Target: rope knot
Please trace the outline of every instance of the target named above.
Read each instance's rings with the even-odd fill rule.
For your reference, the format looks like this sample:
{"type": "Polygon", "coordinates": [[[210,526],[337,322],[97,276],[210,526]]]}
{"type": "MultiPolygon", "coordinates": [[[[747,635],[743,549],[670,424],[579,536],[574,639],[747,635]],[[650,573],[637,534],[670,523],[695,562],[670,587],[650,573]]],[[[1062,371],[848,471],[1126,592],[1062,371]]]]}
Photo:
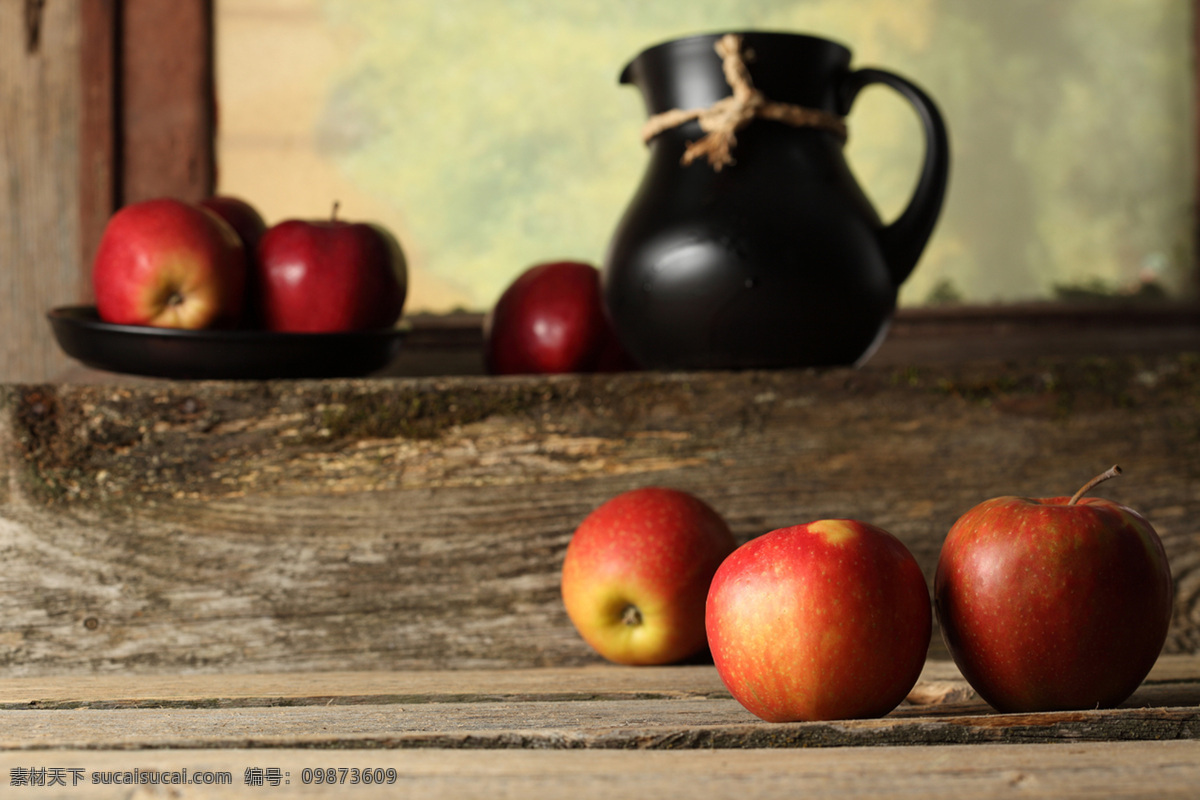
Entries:
{"type": "Polygon", "coordinates": [[[642,137],[645,143],[663,132],[693,120],[697,120],[705,135],[696,141],[687,143],[680,163],[685,166],[705,156],[715,172],[735,163],[732,153],[737,141],[737,132],[757,118],[768,119],[799,127],[814,127],[830,131],[844,140],[847,134],[845,123],[840,116],[821,110],[772,101],[755,87],[746,62],[754,59],[753,50],[742,50],[742,36],[735,34],[725,34],[713,47],[721,58],[724,75],[733,93],[715,102],[707,108],[690,110],[672,109],[652,116],[643,126],[642,137]]]}

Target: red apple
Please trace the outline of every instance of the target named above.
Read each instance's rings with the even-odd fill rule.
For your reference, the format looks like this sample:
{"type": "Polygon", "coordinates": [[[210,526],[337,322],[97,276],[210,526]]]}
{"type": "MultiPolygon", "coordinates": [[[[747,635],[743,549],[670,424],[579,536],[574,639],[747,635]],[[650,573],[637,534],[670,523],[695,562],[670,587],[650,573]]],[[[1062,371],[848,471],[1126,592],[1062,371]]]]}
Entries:
{"type": "Polygon", "coordinates": [[[943,636],[954,660],[969,683],[988,704],[1005,713],[1113,707],[1128,698],[1147,675],[1164,645],[1172,613],[1173,585],[1168,562],[1159,537],[1149,523],[1134,510],[1105,499],[1083,497],[1095,484],[1121,472],[1117,466],[1087,484],[1075,496],[1044,499],[1000,497],[985,501],[964,514],[950,530],[942,547],[935,578],[935,604],[943,636]]]}
{"type": "Polygon", "coordinates": [[[258,271],[255,262],[258,243],[267,230],[267,226],[260,212],[251,204],[240,198],[227,195],[214,195],[199,201],[200,206],[222,218],[236,231],[245,249],[247,260],[247,278],[245,294],[243,325],[254,329],[262,326],[259,311],[261,307],[258,271]]]}
{"type": "Polygon", "coordinates": [[[880,717],[888,713],[903,701],[920,676],[931,638],[932,612],[927,584],[913,556],[900,540],[878,527],[856,520],[822,520],[772,531],[741,546],[716,570],[707,601],[706,621],[709,646],[722,681],[739,702],[758,717],[774,722],[880,717]]]}
{"type": "Polygon", "coordinates": [[[201,200],[198,205],[216,214],[228,223],[237,233],[242,241],[248,255],[254,253],[261,238],[267,229],[264,219],[256,208],[241,198],[225,195],[214,195],[201,200]]]}
{"type": "Polygon", "coordinates": [[[633,369],[635,365],[619,342],[603,308],[599,270],[590,264],[572,261],[559,261],[539,264],[528,268],[503,293],[484,319],[485,363],[490,374],[605,372],[633,369]]]}
{"type": "Polygon", "coordinates": [[[168,197],[133,203],[115,212],[105,227],[93,262],[92,277],[98,315],[109,323],[192,329],[233,323],[242,311],[246,278],[246,255],[235,231],[226,222],[196,206],[168,197]]]}
{"type": "Polygon", "coordinates": [[[268,330],[294,332],[336,332],[388,328],[399,319],[407,294],[407,263],[395,236],[381,226],[370,223],[353,223],[336,219],[337,205],[330,220],[287,220],[270,227],[259,243],[256,255],[257,283],[260,291],[259,312],[263,324],[268,330]]]}
{"type": "Polygon", "coordinates": [[[561,592],[569,618],[585,641],[607,660],[623,664],[663,664],[677,662],[701,652],[705,647],[704,604],[710,580],[721,561],[736,547],[736,541],[722,517],[707,504],[689,493],[669,488],[649,487],[622,493],[605,502],[585,518],[570,540],[562,569],[561,592]]]}

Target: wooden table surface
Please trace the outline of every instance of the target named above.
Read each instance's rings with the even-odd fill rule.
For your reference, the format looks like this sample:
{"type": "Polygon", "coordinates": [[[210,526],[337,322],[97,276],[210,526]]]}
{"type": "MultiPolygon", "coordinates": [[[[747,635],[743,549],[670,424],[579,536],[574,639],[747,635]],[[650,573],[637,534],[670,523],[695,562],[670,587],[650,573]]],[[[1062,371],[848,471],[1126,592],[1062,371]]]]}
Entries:
{"type": "MultiPolygon", "coordinates": [[[[1074,796],[1200,799],[1200,360],[1192,344],[1180,351],[1093,356],[1028,354],[1014,361],[961,363],[930,352],[860,370],[489,378],[481,376],[261,383],[118,381],[0,388],[0,797],[243,797],[718,798],[1074,796]],[[989,496],[1068,494],[1114,462],[1127,471],[1102,494],[1140,510],[1158,529],[1171,562],[1177,598],[1164,655],[1143,687],[1122,709],[999,716],[973,696],[934,635],[930,662],[911,699],[884,719],[776,725],[755,719],[728,695],[711,666],[635,669],[598,664],[565,616],[558,588],[562,557],[574,526],[600,502],[638,485],[671,485],[702,496],[723,514],[741,541],[798,521],[846,516],[869,520],[900,537],[931,579],[944,534],[962,512],[989,496]],[[167,787],[135,781],[186,770],[189,784],[167,787]]],[[[428,353],[430,373],[445,372],[446,353],[428,353]]]]}
{"type": "Polygon", "coordinates": [[[990,797],[1018,790],[1023,796],[1200,797],[1200,656],[1163,656],[1140,690],[1120,709],[1038,714],[996,714],[977,698],[950,662],[930,661],[908,701],[883,719],[779,724],[758,721],[729,696],[711,665],[632,669],[608,665],[537,669],[218,675],[106,675],[12,679],[0,683],[0,767],[6,789],[41,797],[219,796],[466,797],[673,797],[693,795],[750,798],[840,796],[990,797]],[[147,782],[153,773],[183,773],[192,781],[225,780],[225,785],[189,784],[163,795],[161,786],[93,783],[109,777],[147,782]]]}

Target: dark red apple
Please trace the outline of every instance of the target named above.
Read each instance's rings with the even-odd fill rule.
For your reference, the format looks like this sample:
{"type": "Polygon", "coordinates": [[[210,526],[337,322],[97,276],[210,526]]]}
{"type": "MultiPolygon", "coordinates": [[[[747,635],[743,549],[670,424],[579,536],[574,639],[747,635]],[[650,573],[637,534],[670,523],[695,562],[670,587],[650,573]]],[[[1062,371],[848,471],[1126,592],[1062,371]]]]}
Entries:
{"type": "Polygon", "coordinates": [[[1145,678],[1163,648],[1172,613],[1173,586],[1169,565],[1161,541],[1148,521],[1132,509],[1108,500],[1082,496],[1097,483],[1121,472],[1115,467],[1087,484],[1071,498],[1035,499],[1009,496],[990,499],[967,511],[952,527],[943,543],[935,578],[936,610],[946,644],[964,677],[986,702],[1002,712],[1026,712],[1113,707],[1127,699],[1145,678]]]}
{"type": "Polygon", "coordinates": [[[216,214],[230,224],[240,237],[248,254],[254,253],[261,238],[267,229],[266,223],[258,210],[248,202],[240,198],[226,195],[213,195],[198,202],[200,206],[216,214]]]}
{"type": "Polygon", "coordinates": [[[106,224],[93,262],[92,279],[98,315],[109,323],[192,329],[234,324],[242,313],[246,280],[246,253],[234,229],[218,217],[194,205],[167,197],[133,203],[117,211],[106,224]]]}
{"type": "Polygon", "coordinates": [[[407,292],[407,264],[397,239],[383,227],[373,223],[349,222],[336,219],[337,206],[330,220],[286,220],[269,228],[259,243],[256,255],[257,282],[259,289],[259,317],[267,330],[293,332],[337,332],[388,328],[400,318],[407,292]]]}
{"type": "Polygon", "coordinates": [[[932,631],[932,613],[928,586],[916,561],[902,542],[885,530],[858,520],[828,519],[776,530],[746,542],[724,561],[714,575],[707,600],[706,621],[708,643],[721,680],[739,702],[758,717],[771,722],[827,720],[884,716],[901,703],[917,682],[926,657],[932,631]]]}
{"type": "Polygon", "coordinates": [[[606,372],[634,369],[635,365],[618,340],[603,308],[599,270],[590,264],[573,261],[540,263],[527,269],[505,290],[484,320],[485,366],[491,374],[606,372]]]}
{"type": "Polygon", "coordinates": [[[259,211],[252,205],[243,199],[228,195],[214,195],[199,201],[200,206],[220,217],[234,229],[244,245],[247,261],[247,278],[245,294],[243,325],[249,328],[261,328],[261,319],[259,319],[260,299],[259,277],[255,262],[258,244],[268,227],[259,211]]]}

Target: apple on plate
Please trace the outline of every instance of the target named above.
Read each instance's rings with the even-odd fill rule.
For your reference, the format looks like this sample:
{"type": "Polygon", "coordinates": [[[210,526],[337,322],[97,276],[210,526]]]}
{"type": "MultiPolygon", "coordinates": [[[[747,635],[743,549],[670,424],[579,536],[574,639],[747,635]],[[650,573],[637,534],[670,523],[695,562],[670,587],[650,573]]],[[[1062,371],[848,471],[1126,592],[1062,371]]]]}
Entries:
{"type": "Polygon", "coordinates": [[[407,292],[407,263],[401,247],[392,233],[379,224],[339,220],[336,203],[330,220],[286,220],[269,228],[258,244],[255,261],[259,316],[263,327],[271,331],[321,333],[383,329],[393,326],[401,315],[407,292]]]}
{"type": "Polygon", "coordinates": [[[1115,467],[1090,481],[1073,496],[1042,499],[1007,496],[984,501],[961,516],[949,531],[940,553],[935,578],[935,607],[947,648],[969,684],[994,708],[1003,712],[1077,710],[1117,706],[1133,693],[1154,665],[1165,641],[1173,607],[1173,582],[1161,540],[1148,521],[1132,509],[1110,500],[1083,496],[1100,482],[1121,473],[1115,467]]]}
{"type": "Polygon", "coordinates": [[[249,328],[260,328],[259,311],[261,306],[258,273],[255,262],[258,243],[267,230],[267,226],[263,217],[256,207],[241,198],[230,195],[213,195],[200,200],[198,205],[220,217],[235,230],[243,244],[247,260],[247,277],[245,293],[243,326],[249,328]]]}
{"type": "Polygon", "coordinates": [[[228,223],[194,205],[170,198],[158,198],[126,205],[111,216],[103,231],[91,268],[98,316],[108,323],[188,329],[196,329],[235,324],[243,309],[246,278],[246,254],[238,235],[228,223]]]}
{"type": "Polygon", "coordinates": [[[221,217],[235,230],[242,242],[248,255],[253,254],[267,226],[260,212],[248,202],[238,197],[227,195],[213,195],[200,200],[198,205],[221,217]]]}
{"type": "Polygon", "coordinates": [[[735,548],[736,542],[726,522],[712,507],[690,493],[671,488],[647,487],[618,494],[592,511],[577,528],[568,544],[561,575],[561,593],[569,617],[584,640],[604,658],[619,664],[642,665],[675,663],[701,653],[705,648],[704,605],[711,577],[723,559],[735,548]]]}
{"type": "Polygon", "coordinates": [[[553,261],[530,266],[508,286],[484,319],[485,365],[490,374],[548,374],[582,372],[611,372],[634,369],[635,365],[617,338],[604,309],[598,268],[580,261],[553,261]]]}
{"type": "Polygon", "coordinates": [[[913,556],[900,540],[881,528],[857,520],[826,519],[776,530],[746,542],[724,561],[714,576],[707,600],[706,620],[708,641],[719,676],[734,697],[755,716],[773,722],[883,717],[901,703],[916,684],[925,661],[932,632],[932,612],[927,583],[913,556]]]}

